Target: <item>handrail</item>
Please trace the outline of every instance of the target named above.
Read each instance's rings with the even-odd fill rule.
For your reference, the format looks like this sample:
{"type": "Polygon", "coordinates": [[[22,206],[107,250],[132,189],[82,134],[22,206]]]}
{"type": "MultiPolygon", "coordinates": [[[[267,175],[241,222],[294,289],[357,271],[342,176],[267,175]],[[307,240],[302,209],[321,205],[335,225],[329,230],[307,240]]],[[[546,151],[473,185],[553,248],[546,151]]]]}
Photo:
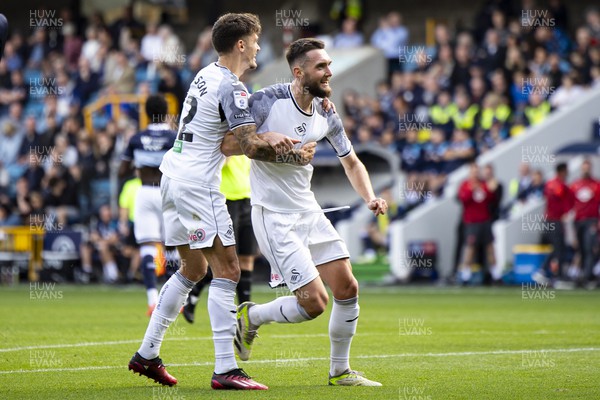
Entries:
{"type": "MultiPolygon", "coordinates": [[[[137,103],[140,111],[144,108],[147,96],[136,94],[111,94],[109,95],[105,95],[97,99],[93,102],[84,107],[83,111],[85,127],[88,135],[92,135],[93,131],[93,126],[92,122],[93,114],[108,105],[111,105],[113,110],[113,120],[118,120],[120,116],[121,110],[120,105],[128,103],[137,103]]],[[[179,106],[177,98],[171,93],[164,94],[168,107],[168,113],[171,115],[177,115],[179,106]]],[[[145,112],[140,112],[139,125],[139,130],[147,128],[148,123],[148,117],[145,112]]]]}

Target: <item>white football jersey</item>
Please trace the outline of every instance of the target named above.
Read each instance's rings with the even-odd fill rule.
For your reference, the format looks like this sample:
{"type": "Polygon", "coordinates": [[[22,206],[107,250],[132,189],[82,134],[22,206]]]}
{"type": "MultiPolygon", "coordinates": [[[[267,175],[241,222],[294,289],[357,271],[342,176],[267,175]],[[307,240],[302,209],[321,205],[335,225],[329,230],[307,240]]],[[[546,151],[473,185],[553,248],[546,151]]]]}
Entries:
{"type": "Polygon", "coordinates": [[[227,132],[244,125],[254,124],[248,105],[249,95],[246,88],[231,71],[215,62],[200,70],[191,84],[182,109],[177,137],[173,147],[164,156],[160,170],[171,179],[212,188],[219,189],[221,178],[221,171],[225,158],[220,149],[224,137],[227,132]]]}
{"type": "MultiPolygon", "coordinates": [[[[344,130],[341,119],[334,112],[324,113],[322,106],[322,99],[314,98],[312,106],[312,114],[307,114],[298,106],[291,92],[291,84],[274,84],[255,93],[250,97],[250,112],[256,123],[258,134],[271,131],[280,133],[302,141],[295,147],[299,148],[306,143],[327,139],[340,159],[350,154],[352,150],[351,144],[344,130]]],[[[315,211],[321,209],[311,189],[312,165],[301,166],[284,163],[275,163],[252,160],[251,171],[251,204],[262,206],[269,210],[282,213],[315,211]]]]}

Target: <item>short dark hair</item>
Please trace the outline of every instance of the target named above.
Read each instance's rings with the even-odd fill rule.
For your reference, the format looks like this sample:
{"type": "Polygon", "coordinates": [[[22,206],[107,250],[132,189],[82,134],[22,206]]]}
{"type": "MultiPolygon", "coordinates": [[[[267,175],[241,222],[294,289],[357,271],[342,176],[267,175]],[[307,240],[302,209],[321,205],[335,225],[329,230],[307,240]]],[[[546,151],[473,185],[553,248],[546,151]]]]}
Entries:
{"type": "Polygon", "coordinates": [[[164,118],[167,114],[168,107],[165,98],[161,95],[151,95],[146,99],[145,108],[146,114],[150,120],[150,123],[156,123],[165,122],[164,118]]]}
{"type": "Polygon", "coordinates": [[[261,27],[259,19],[257,15],[249,13],[228,13],[221,16],[214,24],[212,30],[212,44],[218,54],[227,54],[232,50],[237,41],[244,37],[253,33],[259,35],[261,31],[261,27]]]}
{"type": "Polygon", "coordinates": [[[567,164],[563,162],[560,162],[556,167],[556,173],[566,173],[567,171],[567,164]]]}
{"type": "Polygon", "coordinates": [[[305,57],[305,54],[310,51],[316,49],[324,49],[325,45],[323,41],[317,39],[311,38],[303,38],[292,42],[286,52],[286,58],[290,67],[297,61],[305,57]]]}

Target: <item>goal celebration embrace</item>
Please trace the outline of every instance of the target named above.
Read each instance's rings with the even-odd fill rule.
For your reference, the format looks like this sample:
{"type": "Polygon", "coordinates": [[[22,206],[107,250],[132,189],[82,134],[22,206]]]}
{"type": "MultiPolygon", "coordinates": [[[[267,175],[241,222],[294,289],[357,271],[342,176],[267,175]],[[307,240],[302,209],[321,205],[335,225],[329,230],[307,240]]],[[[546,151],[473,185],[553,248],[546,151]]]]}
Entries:
{"type": "Polygon", "coordinates": [[[0,391],[2,399],[265,400],[599,399],[600,334],[600,5],[587,0],[420,1],[416,2],[349,0],[256,1],[138,0],[0,0],[0,328],[0,391]]]}
{"type": "Polygon", "coordinates": [[[331,62],[323,42],[315,39],[299,39],[291,44],[285,55],[294,78],[290,84],[275,84],[250,95],[239,79],[246,70],[255,68],[261,27],[257,15],[229,13],[220,17],[212,28],[212,42],[219,55],[219,60],[199,71],[189,88],[174,145],[164,156],[160,169],[163,175],[160,182],[166,246],[177,246],[182,266],[161,289],[141,346],[129,362],[129,369],[164,385],[174,386],[178,380],[168,372],[158,354],[168,326],[176,319],[190,292],[205,277],[209,264],[212,274],[208,297],[208,311],[212,327],[215,352],[215,369],[211,381],[212,389],[267,390],[267,385],[257,382],[238,366],[234,352],[244,361],[250,358],[252,346],[260,326],[271,322],[298,323],[311,320],[322,314],[328,303],[327,284],[333,293],[333,306],[329,327],[331,350],[328,384],[340,386],[382,386],[349,366],[350,347],[359,319],[358,284],[353,275],[346,246],[319,206],[310,187],[313,169],[310,164],[318,141],[326,138],[336,153],[352,186],[375,216],[386,213],[386,201],[376,197],[367,171],[356,155],[332,103],[324,100],[330,96],[331,62]],[[220,192],[221,168],[226,156],[244,155],[251,159],[250,176],[250,196],[252,227],[261,251],[271,265],[272,286],[286,285],[294,295],[281,297],[264,305],[245,301],[236,308],[234,298],[240,275],[240,266],[235,248],[234,226],[225,203],[225,196],[220,192]],[[191,171],[205,171],[201,176],[191,171]]]}

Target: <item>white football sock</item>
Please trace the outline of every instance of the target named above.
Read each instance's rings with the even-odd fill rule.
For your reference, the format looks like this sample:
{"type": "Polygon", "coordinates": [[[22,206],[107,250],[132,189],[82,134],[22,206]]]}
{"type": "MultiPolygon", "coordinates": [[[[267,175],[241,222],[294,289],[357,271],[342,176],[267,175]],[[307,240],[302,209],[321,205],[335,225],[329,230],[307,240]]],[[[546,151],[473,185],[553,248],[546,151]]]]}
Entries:
{"type": "Polygon", "coordinates": [[[460,271],[460,278],[463,282],[467,282],[470,281],[472,274],[471,267],[469,266],[464,266],[460,271]]]}
{"type": "Polygon", "coordinates": [[[503,273],[502,269],[498,266],[496,265],[494,265],[490,267],[491,274],[493,279],[496,280],[500,280],[502,277],[502,273],[503,273]]]}
{"type": "Polygon", "coordinates": [[[103,267],[104,282],[110,283],[115,282],[118,278],[118,269],[116,263],[113,261],[106,263],[103,267]]]}
{"type": "Polygon", "coordinates": [[[249,317],[251,324],[258,326],[269,322],[288,323],[298,323],[313,319],[308,315],[304,309],[298,302],[296,296],[283,296],[265,304],[257,304],[250,308],[249,313],[249,317]]]}
{"type": "Polygon", "coordinates": [[[177,317],[188,295],[195,283],[186,278],[177,271],[165,284],[160,291],[154,312],[153,312],[143,340],[138,352],[142,357],[149,360],[158,357],[163,339],[166,331],[169,326],[177,317]]]}
{"type": "Polygon", "coordinates": [[[329,332],[331,347],[330,376],[338,376],[350,368],[349,363],[349,357],[352,338],[356,331],[359,313],[358,297],[345,300],[334,299],[329,326],[329,332]]]}
{"type": "Polygon", "coordinates": [[[214,373],[221,374],[232,370],[238,368],[234,353],[233,340],[236,330],[236,321],[237,309],[234,302],[236,286],[236,282],[223,278],[214,278],[211,283],[208,294],[208,309],[213,335],[213,339],[215,351],[215,366],[214,373]]]}
{"type": "Polygon", "coordinates": [[[147,298],[148,306],[153,306],[157,304],[158,296],[158,290],[155,288],[150,288],[152,289],[147,289],[147,298]]]}

